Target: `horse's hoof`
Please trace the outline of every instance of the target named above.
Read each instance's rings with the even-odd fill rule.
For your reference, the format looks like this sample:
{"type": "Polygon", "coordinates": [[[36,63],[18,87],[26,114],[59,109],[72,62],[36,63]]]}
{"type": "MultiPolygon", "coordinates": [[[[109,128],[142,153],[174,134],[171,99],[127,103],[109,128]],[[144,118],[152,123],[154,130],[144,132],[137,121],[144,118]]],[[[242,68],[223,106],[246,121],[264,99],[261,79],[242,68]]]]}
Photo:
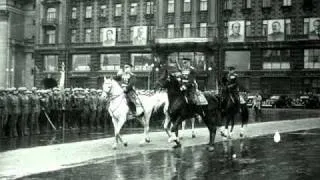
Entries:
{"type": "Polygon", "coordinates": [[[152,141],[148,138],[146,139],[145,140],[146,143],[150,143],[152,141]]]}
{"type": "Polygon", "coordinates": [[[214,146],[209,145],[207,148],[207,149],[209,152],[213,152],[215,150],[214,147],[214,146]]]}
{"type": "Polygon", "coordinates": [[[196,135],[194,134],[192,134],[192,138],[196,138],[196,135]]]}
{"type": "Polygon", "coordinates": [[[123,143],[124,147],[127,147],[129,145],[127,144],[129,143],[125,142],[123,143]]]}
{"type": "Polygon", "coordinates": [[[112,147],[113,150],[116,150],[117,149],[117,145],[114,144],[112,147]]]}

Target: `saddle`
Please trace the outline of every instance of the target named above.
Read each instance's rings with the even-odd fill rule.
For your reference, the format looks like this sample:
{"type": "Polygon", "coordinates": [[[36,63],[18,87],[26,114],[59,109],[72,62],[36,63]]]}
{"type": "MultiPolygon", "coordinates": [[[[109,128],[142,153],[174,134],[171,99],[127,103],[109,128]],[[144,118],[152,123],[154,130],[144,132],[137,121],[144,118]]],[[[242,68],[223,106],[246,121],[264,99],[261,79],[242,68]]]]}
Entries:
{"type": "Polygon", "coordinates": [[[189,102],[193,102],[191,103],[199,106],[208,105],[208,101],[207,101],[206,97],[205,97],[203,92],[197,89],[196,92],[192,93],[191,92],[187,98],[189,102]]]}

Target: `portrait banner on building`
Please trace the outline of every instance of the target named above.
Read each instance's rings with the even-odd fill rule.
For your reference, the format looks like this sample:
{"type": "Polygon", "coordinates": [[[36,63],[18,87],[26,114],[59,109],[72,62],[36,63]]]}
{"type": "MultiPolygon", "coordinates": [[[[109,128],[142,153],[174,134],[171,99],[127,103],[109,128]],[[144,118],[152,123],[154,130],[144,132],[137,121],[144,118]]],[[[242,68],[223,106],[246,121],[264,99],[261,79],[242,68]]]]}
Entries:
{"type": "Polygon", "coordinates": [[[241,21],[229,21],[228,24],[228,42],[244,42],[244,22],[243,20],[241,21]]]}
{"type": "Polygon", "coordinates": [[[102,45],[105,46],[115,46],[116,32],[116,28],[104,28],[103,30],[102,41],[102,45]]]}
{"type": "Polygon", "coordinates": [[[268,23],[268,41],[284,41],[284,19],[277,19],[273,20],[269,20],[268,23]]]}
{"type": "Polygon", "coordinates": [[[320,39],[320,18],[310,18],[309,29],[309,39],[320,39]]]}
{"type": "Polygon", "coordinates": [[[132,41],[133,45],[146,45],[147,43],[147,26],[134,26],[133,29],[133,36],[132,41]]]}

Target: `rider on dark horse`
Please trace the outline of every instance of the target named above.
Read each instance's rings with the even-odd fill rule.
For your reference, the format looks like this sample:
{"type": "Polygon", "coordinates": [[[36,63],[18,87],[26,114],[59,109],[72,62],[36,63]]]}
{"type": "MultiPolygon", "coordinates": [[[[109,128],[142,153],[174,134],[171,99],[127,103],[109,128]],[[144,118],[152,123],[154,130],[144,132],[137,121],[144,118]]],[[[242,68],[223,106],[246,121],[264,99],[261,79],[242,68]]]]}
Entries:
{"type": "Polygon", "coordinates": [[[228,106],[227,105],[227,100],[230,99],[233,104],[235,104],[236,109],[239,110],[240,108],[240,104],[239,89],[239,85],[237,80],[238,76],[235,72],[235,67],[231,66],[229,67],[228,68],[229,72],[228,72],[227,76],[223,93],[224,99],[224,107],[228,106]]]}
{"type": "Polygon", "coordinates": [[[190,105],[191,109],[195,114],[195,118],[199,120],[200,119],[201,119],[200,115],[197,113],[199,113],[198,109],[196,109],[199,104],[198,100],[199,101],[197,93],[198,87],[196,80],[196,72],[192,66],[191,65],[191,59],[187,58],[183,58],[182,61],[183,64],[182,67],[179,67],[178,63],[178,69],[179,69],[181,73],[180,77],[181,79],[181,91],[184,95],[186,99],[186,102],[190,105]]]}
{"type": "Polygon", "coordinates": [[[140,100],[138,99],[137,94],[135,90],[136,76],[132,71],[132,64],[128,63],[127,63],[125,64],[124,65],[124,70],[120,70],[117,74],[117,75],[114,79],[119,82],[125,93],[127,102],[129,108],[132,113],[132,118],[141,116],[142,114],[143,116],[143,111],[140,100]]]}

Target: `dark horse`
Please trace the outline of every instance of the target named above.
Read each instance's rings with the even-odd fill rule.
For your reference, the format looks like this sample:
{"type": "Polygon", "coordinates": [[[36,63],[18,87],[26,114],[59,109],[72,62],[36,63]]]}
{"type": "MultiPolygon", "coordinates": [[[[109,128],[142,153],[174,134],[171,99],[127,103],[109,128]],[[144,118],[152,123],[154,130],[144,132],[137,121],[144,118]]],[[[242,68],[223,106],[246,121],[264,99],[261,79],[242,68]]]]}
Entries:
{"type": "MultiPolygon", "coordinates": [[[[214,150],[214,142],[217,128],[220,124],[220,119],[219,112],[220,114],[219,105],[219,98],[214,95],[209,93],[205,93],[205,96],[208,102],[208,105],[204,105],[200,106],[189,104],[180,89],[181,85],[179,81],[176,76],[172,75],[173,74],[168,75],[168,71],[165,71],[165,75],[160,79],[158,83],[162,88],[166,88],[167,90],[169,102],[169,109],[168,109],[171,122],[172,122],[173,126],[171,130],[173,132],[178,136],[178,128],[181,123],[185,120],[194,117],[195,113],[199,114],[206,125],[209,131],[210,135],[208,147],[209,152],[214,150]]],[[[176,137],[174,140],[176,144],[175,148],[176,147],[180,147],[181,145],[178,139],[176,137]]]]}

